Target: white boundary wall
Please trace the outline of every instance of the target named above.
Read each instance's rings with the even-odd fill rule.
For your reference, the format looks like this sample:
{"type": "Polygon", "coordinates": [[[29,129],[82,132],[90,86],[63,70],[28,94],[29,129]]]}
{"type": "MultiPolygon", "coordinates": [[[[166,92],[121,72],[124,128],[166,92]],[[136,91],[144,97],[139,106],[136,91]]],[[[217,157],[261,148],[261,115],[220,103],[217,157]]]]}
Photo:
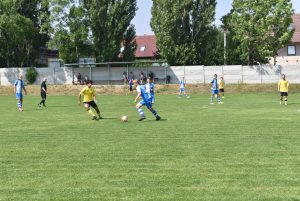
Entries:
{"type": "MultiPolygon", "coordinates": [[[[265,65],[263,66],[247,66],[235,65],[233,66],[173,66],[165,68],[165,67],[117,67],[110,68],[104,67],[88,67],[80,68],[60,67],[37,68],[38,74],[38,78],[35,84],[39,84],[45,76],[48,80],[48,84],[72,84],[74,77],[80,72],[83,78],[85,75],[96,83],[101,84],[122,84],[122,74],[125,72],[133,72],[136,79],[141,71],[142,71],[146,74],[152,70],[158,83],[164,83],[166,76],[171,76],[171,83],[178,83],[179,79],[185,77],[187,84],[198,84],[209,83],[212,79],[214,74],[218,74],[218,77],[223,76],[226,83],[246,83],[250,84],[269,83],[277,83],[280,78],[281,74],[286,74],[287,80],[291,83],[300,83],[300,65],[278,66],[265,65]]],[[[0,85],[12,85],[17,78],[18,74],[26,75],[27,68],[0,68],[0,85]]]]}

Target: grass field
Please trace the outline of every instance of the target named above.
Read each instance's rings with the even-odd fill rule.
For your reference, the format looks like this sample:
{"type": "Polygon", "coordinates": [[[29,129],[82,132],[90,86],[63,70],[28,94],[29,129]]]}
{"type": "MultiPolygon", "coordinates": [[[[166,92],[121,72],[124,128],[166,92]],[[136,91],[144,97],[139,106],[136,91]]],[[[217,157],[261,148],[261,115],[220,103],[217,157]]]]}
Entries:
{"type": "Polygon", "coordinates": [[[174,95],[159,95],[155,107],[164,120],[157,122],[150,113],[146,111],[147,119],[143,122],[137,122],[138,114],[134,109],[133,96],[97,96],[105,119],[93,122],[83,108],[77,105],[77,98],[73,96],[48,96],[48,107],[40,109],[36,107],[40,98],[35,96],[25,96],[24,112],[17,112],[16,102],[13,96],[0,97],[0,174],[0,200],[128,200],[132,201],[153,200],[183,201],[196,200],[248,200],[293,201],[300,200],[300,111],[300,94],[290,94],[289,106],[279,105],[278,94],[264,93],[259,94],[227,94],[223,105],[209,105],[209,94],[193,95],[191,99],[179,98],[174,95]],[[119,120],[121,115],[129,115],[129,123],[124,123],[119,120]]]}

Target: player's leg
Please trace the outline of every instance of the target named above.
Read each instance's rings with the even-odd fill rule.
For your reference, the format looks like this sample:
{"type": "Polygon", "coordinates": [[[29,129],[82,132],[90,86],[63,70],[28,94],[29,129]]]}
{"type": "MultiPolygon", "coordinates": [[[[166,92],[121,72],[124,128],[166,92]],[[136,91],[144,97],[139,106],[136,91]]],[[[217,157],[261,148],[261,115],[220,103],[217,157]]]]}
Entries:
{"type": "Polygon", "coordinates": [[[46,99],[46,93],[45,92],[41,92],[41,96],[42,100],[41,101],[38,105],[40,108],[41,106],[42,103],[44,107],[46,107],[45,103],[46,99]]]}
{"type": "Polygon", "coordinates": [[[142,120],[146,119],[144,112],[142,108],[142,107],[144,104],[143,100],[142,102],[141,100],[136,106],[136,108],[140,116],[139,122],[140,121],[144,121],[142,120]]]}
{"type": "Polygon", "coordinates": [[[184,94],[186,98],[190,98],[189,97],[184,89],[184,94]]]}
{"type": "Polygon", "coordinates": [[[153,108],[151,103],[150,102],[146,104],[147,107],[156,118],[157,122],[158,121],[162,118],[158,115],[157,111],[153,108]]]}
{"type": "Polygon", "coordinates": [[[212,91],[210,99],[210,104],[215,104],[213,103],[214,95],[215,97],[214,91],[212,91]]]}
{"type": "Polygon", "coordinates": [[[285,98],[285,105],[287,105],[288,97],[288,93],[287,92],[283,95],[286,95],[284,96],[285,98]]]}
{"type": "Polygon", "coordinates": [[[182,89],[180,88],[179,90],[178,97],[181,97],[182,89]]]}
{"type": "Polygon", "coordinates": [[[19,111],[23,111],[23,106],[22,108],[23,103],[23,99],[22,94],[18,93],[16,93],[17,105],[19,111]]]}
{"type": "Polygon", "coordinates": [[[95,114],[90,108],[90,102],[86,102],[85,101],[84,106],[88,113],[92,116],[92,120],[96,120],[97,118],[95,114]]]}
{"type": "Polygon", "coordinates": [[[283,93],[281,91],[280,93],[280,106],[282,103],[283,97],[283,93]]]}
{"type": "Polygon", "coordinates": [[[220,105],[221,102],[222,104],[221,99],[220,93],[217,93],[217,101],[220,105]]]}
{"type": "Polygon", "coordinates": [[[90,105],[94,108],[97,113],[98,117],[98,119],[103,119],[100,112],[98,105],[93,101],[92,101],[90,105]]]}

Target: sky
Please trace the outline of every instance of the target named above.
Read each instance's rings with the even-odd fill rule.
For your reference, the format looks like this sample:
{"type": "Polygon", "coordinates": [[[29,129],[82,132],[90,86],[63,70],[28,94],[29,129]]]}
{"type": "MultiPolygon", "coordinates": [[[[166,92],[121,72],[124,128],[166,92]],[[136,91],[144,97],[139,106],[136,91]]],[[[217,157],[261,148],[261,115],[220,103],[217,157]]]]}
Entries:
{"type": "MultiPolygon", "coordinates": [[[[133,24],[135,24],[136,30],[137,35],[152,34],[154,33],[151,29],[150,24],[151,14],[152,0],[137,0],[137,2],[138,10],[134,19],[133,20],[133,24]]],[[[220,18],[230,12],[232,0],[217,0],[217,3],[215,21],[216,25],[220,25],[220,18]]],[[[293,5],[295,12],[296,13],[300,13],[300,4],[299,0],[292,0],[293,5]]]]}

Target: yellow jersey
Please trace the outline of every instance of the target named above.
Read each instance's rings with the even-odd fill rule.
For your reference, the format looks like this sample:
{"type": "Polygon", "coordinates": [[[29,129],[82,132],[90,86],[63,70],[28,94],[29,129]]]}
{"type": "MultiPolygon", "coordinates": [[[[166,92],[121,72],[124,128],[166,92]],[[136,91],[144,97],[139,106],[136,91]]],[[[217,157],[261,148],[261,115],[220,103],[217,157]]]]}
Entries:
{"type": "Polygon", "coordinates": [[[219,83],[219,89],[224,89],[225,84],[224,81],[225,80],[220,80],[219,83]]]}
{"type": "Polygon", "coordinates": [[[287,80],[280,80],[278,84],[278,91],[281,92],[288,92],[288,90],[289,84],[287,80]]]}
{"type": "Polygon", "coordinates": [[[81,90],[80,95],[83,96],[83,102],[89,102],[94,101],[94,97],[96,94],[95,88],[93,87],[90,88],[87,86],[85,87],[81,90]]]}

